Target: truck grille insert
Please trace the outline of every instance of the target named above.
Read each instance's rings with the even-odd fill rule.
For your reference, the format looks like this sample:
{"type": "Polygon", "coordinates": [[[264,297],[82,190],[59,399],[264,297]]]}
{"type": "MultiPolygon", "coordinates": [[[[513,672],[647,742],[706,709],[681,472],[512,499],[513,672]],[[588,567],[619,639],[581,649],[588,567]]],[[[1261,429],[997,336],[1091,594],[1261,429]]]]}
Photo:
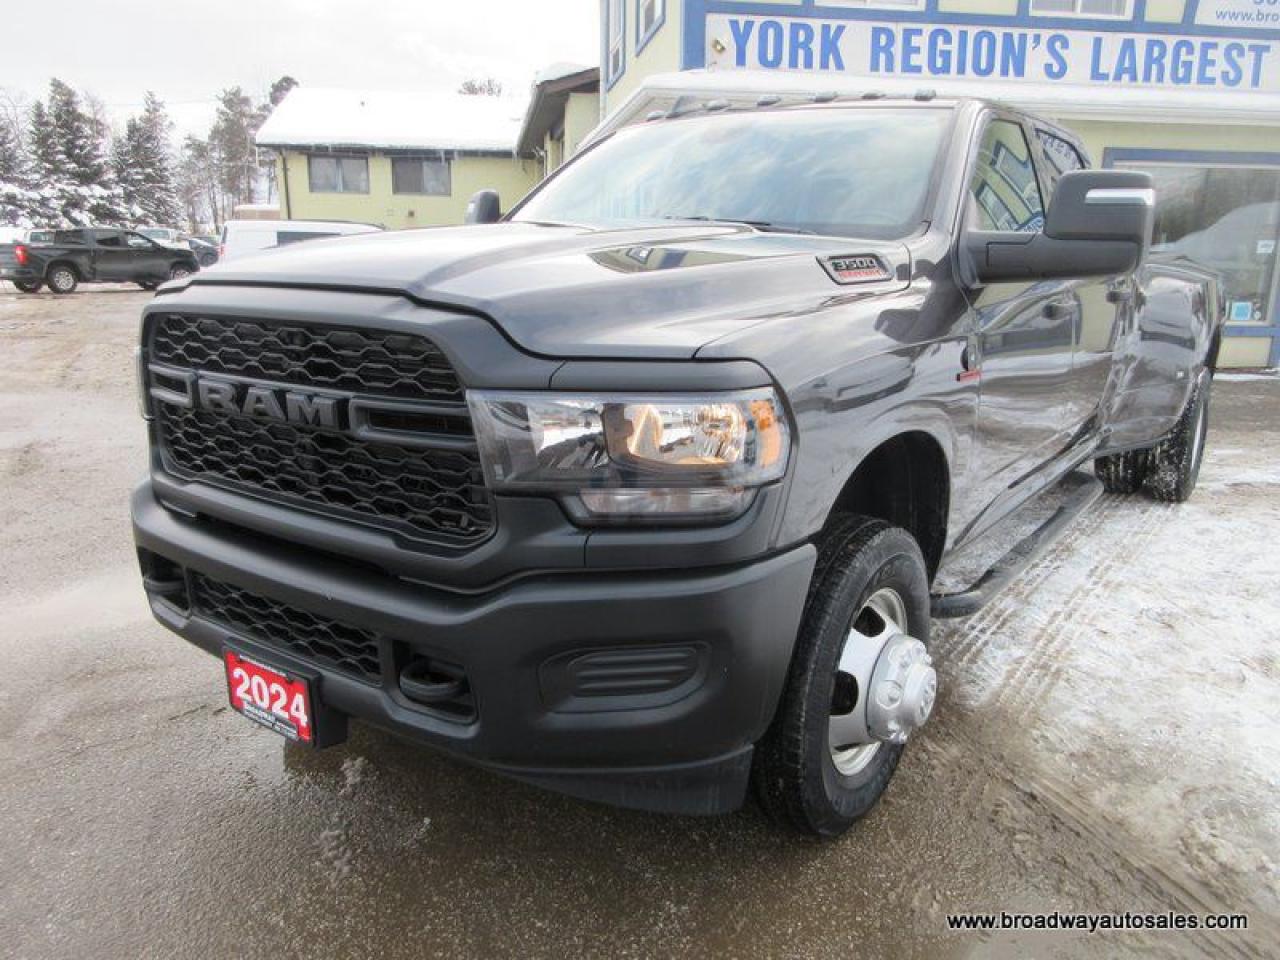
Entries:
{"type": "Polygon", "coordinates": [[[314,615],[295,607],[210,578],[198,572],[189,571],[193,606],[197,615],[266,645],[290,652],[307,660],[328,666],[368,683],[379,684],[381,674],[377,634],[334,620],[314,615]]]}
{"type": "Polygon", "coordinates": [[[250,379],[409,399],[464,403],[464,392],[449,361],[435,344],[423,337],[409,334],[242,319],[167,315],[157,320],[152,342],[152,361],[176,367],[245,377],[250,379]]]}
{"type": "Polygon", "coordinates": [[[382,332],[174,315],[157,317],[151,336],[149,362],[166,367],[160,385],[181,383],[181,374],[235,378],[238,383],[280,390],[316,388],[338,398],[344,422],[335,426],[283,421],[158,398],[153,404],[161,459],[166,471],[182,479],[205,483],[356,523],[384,528],[425,547],[468,548],[489,536],[494,520],[462,388],[441,350],[423,337],[382,332]],[[353,429],[348,411],[354,402],[401,405],[371,415],[372,432],[353,429]]]}

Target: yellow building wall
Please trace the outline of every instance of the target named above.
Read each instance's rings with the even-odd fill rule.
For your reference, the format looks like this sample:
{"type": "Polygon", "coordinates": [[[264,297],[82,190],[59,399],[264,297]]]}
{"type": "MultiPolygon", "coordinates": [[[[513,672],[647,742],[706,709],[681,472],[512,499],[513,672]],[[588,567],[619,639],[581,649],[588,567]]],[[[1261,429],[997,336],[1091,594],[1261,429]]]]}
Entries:
{"type": "Polygon", "coordinates": [[[1158,22],[1179,23],[1183,17],[1185,6],[1185,0],[1147,0],[1146,9],[1146,21],[1158,22]]]}
{"type": "Polygon", "coordinates": [[[565,160],[575,154],[581,144],[598,123],[600,97],[595,93],[572,93],[566,103],[564,134],[565,160]]]}
{"type": "MultiPolygon", "coordinates": [[[[624,45],[625,49],[625,68],[622,74],[610,88],[608,78],[601,76],[601,99],[605,115],[620,106],[648,75],[679,70],[681,66],[681,42],[684,0],[666,0],[665,21],[640,52],[636,52],[636,29],[637,7],[636,0],[623,0],[625,11],[624,45]]],[[[602,75],[607,63],[606,40],[602,39],[602,75]]]]}
{"type": "Polygon", "coordinates": [[[964,13],[983,14],[1003,16],[1013,16],[1017,14],[1018,0],[939,0],[939,13],[964,13]]]}
{"type": "Polygon", "coordinates": [[[1280,153],[1280,126],[1262,125],[1206,125],[1078,120],[1066,118],[1059,121],[1083,140],[1095,164],[1101,166],[1106,148],[1140,148],[1144,149],[1258,152],[1280,153]]]}
{"type": "MultiPolygon", "coordinates": [[[[294,219],[330,219],[369,222],[393,229],[462,223],[469,197],[480,189],[495,189],[500,193],[503,211],[510,209],[539,181],[540,165],[537,161],[502,157],[454,157],[451,166],[451,196],[406,195],[392,193],[391,157],[379,154],[369,156],[369,192],[365,194],[349,193],[312,193],[309,188],[307,154],[288,150],[283,157],[288,179],[288,208],[286,213],[284,189],[280,189],[282,216],[294,219]]],[[[285,175],[277,160],[279,183],[285,184],[285,175]]]]}

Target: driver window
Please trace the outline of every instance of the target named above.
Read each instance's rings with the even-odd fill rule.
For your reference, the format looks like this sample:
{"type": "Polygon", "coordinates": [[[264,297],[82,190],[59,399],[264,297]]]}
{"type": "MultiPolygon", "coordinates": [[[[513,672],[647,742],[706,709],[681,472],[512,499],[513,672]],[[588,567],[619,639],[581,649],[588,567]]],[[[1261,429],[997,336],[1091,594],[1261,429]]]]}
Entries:
{"type": "Polygon", "coordinates": [[[98,234],[96,238],[97,245],[102,247],[119,248],[123,246],[121,235],[117,232],[107,232],[105,231],[98,234]]]}
{"type": "Polygon", "coordinates": [[[995,119],[988,124],[982,138],[977,165],[968,198],[970,225],[979,230],[990,231],[1042,232],[1044,224],[1044,209],[1029,146],[1022,126],[1012,121],[995,119]]]}

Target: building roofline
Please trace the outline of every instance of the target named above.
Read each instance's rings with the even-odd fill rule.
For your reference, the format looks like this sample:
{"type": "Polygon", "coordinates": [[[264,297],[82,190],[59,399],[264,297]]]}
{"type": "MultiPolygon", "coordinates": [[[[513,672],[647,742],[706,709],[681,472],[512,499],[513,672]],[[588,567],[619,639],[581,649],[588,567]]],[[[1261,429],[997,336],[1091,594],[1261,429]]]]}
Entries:
{"type": "Polygon", "coordinates": [[[517,151],[526,155],[531,154],[540,148],[547,131],[553,126],[556,118],[561,115],[570,94],[577,92],[587,93],[599,91],[600,72],[598,67],[588,67],[534,84],[531,97],[516,144],[517,151]]]}

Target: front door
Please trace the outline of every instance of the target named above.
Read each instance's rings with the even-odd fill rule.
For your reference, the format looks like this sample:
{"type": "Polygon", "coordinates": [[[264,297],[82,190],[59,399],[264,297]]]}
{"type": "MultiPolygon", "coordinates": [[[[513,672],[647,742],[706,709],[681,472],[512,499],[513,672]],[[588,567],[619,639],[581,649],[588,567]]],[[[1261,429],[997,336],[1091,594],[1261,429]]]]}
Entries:
{"type": "Polygon", "coordinates": [[[129,260],[127,264],[128,274],[121,279],[134,281],[143,280],[161,281],[168,278],[168,257],[165,250],[156,242],[138,233],[130,232],[125,235],[126,247],[129,253],[129,260]]]}
{"type": "Polygon", "coordinates": [[[94,268],[96,281],[119,281],[127,278],[130,268],[131,254],[126,245],[124,231],[112,229],[102,229],[94,232],[95,249],[94,268]]]}
{"type": "MultiPolygon", "coordinates": [[[[974,337],[980,381],[977,438],[980,499],[993,519],[1039,488],[1034,479],[1069,446],[1078,411],[1072,409],[1073,348],[1081,320],[1081,301],[1068,281],[992,283],[983,288],[974,305],[976,317],[974,337]]],[[[988,120],[967,198],[966,229],[1040,231],[1044,223],[1044,204],[1024,125],[1011,118],[998,117],[988,120]]]]}

